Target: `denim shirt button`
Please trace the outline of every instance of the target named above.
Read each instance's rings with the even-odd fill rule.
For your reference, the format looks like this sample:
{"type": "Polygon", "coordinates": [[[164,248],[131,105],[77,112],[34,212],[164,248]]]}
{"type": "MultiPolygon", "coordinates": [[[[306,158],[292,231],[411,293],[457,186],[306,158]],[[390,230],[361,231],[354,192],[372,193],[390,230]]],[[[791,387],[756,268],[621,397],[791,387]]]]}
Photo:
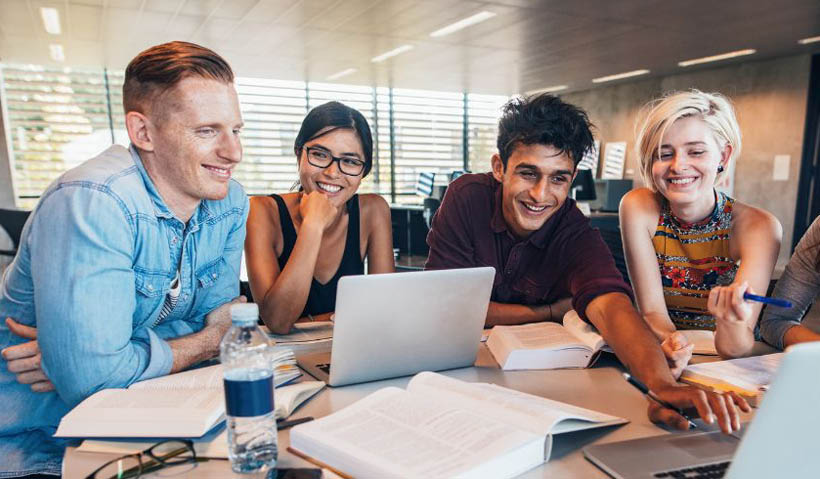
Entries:
{"type": "Polygon", "coordinates": [[[151,284],[147,285],[147,289],[150,291],[153,291],[154,289],[153,285],[149,285],[151,284]]]}
{"type": "Polygon", "coordinates": [[[217,278],[217,274],[216,273],[212,273],[212,278],[216,279],[217,278]]]}

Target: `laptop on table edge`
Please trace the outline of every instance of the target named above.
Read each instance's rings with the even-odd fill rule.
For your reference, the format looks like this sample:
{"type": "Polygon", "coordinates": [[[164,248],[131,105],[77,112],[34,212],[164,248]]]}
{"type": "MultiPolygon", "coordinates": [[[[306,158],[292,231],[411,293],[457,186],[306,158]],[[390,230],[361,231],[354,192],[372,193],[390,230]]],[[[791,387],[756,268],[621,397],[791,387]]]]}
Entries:
{"type": "Polygon", "coordinates": [[[410,272],[342,277],[338,284],[333,337],[331,352],[296,356],[299,366],[311,375],[333,387],[408,375],[428,370],[433,371],[472,366],[475,361],[486,316],[495,273],[492,267],[410,272]]]}
{"type": "Polygon", "coordinates": [[[732,479],[767,478],[820,478],[820,463],[816,442],[820,428],[820,383],[817,379],[817,370],[820,363],[820,342],[799,344],[789,348],[753,420],[744,427],[740,434],[725,435],[719,432],[695,432],[677,433],[586,447],[583,451],[586,458],[615,478],[629,478],[724,477],[732,479]]]}

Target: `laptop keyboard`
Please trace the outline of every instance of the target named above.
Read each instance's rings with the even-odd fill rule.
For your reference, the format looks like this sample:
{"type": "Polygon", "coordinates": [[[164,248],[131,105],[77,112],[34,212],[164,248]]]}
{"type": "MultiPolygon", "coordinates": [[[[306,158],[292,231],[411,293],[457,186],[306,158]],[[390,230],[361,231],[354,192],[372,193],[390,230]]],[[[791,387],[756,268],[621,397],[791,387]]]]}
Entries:
{"type": "Polygon", "coordinates": [[[716,479],[723,478],[730,464],[730,460],[724,462],[701,466],[685,468],[671,471],[660,472],[654,474],[654,478],[669,479],[716,479]]]}

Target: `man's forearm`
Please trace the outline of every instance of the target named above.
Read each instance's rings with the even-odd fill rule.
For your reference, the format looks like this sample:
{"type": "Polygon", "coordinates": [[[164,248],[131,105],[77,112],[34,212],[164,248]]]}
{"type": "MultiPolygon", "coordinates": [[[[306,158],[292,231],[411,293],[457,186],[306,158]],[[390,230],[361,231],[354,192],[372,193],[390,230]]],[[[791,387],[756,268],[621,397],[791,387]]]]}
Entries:
{"type": "Polygon", "coordinates": [[[206,327],[200,331],[189,335],[168,341],[170,347],[173,354],[173,360],[171,373],[179,372],[199,362],[213,358],[219,354],[219,345],[224,331],[220,334],[222,328],[206,327]]]}
{"type": "Polygon", "coordinates": [[[594,299],[586,308],[586,315],[602,335],[608,345],[612,347],[618,357],[632,373],[643,381],[652,389],[659,389],[676,383],[657,339],[639,315],[626,295],[621,293],[608,293],[594,299]]]}
{"type": "Polygon", "coordinates": [[[498,325],[513,325],[545,321],[553,319],[550,310],[550,305],[527,305],[492,302],[489,303],[485,327],[492,327],[498,325]]]}

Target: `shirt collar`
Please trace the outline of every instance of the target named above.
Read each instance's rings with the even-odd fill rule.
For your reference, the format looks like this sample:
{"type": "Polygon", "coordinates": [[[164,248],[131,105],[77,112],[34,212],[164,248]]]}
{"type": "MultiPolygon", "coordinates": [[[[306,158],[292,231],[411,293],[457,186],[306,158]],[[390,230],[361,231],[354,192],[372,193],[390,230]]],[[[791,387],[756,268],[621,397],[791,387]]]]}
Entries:
{"type": "MultiPolygon", "coordinates": [[[[525,240],[541,250],[547,245],[557,226],[570,208],[574,207],[574,200],[567,198],[564,203],[544,224],[541,228],[533,233],[525,240]]],[[[502,184],[495,179],[495,186],[493,210],[490,222],[491,229],[495,233],[499,233],[508,232],[512,237],[512,232],[510,232],[503,215],[502,203],[503,199],[502,190],[502,184]]]]}
{"type": "MultiPolygon", "coordinates": [[[[166,219],[174,219],[176,218],[162,198],[144,166],[138,151],[135,146],[131,143],[129,150],[136,166],[143,180],[147,192],[153,203],[155,216],[166,219]]],[[[196,226],[197,223],[201,223],[210,216],[208,210],[202,200],[189,221],[188,226],[196,226]]]]}

